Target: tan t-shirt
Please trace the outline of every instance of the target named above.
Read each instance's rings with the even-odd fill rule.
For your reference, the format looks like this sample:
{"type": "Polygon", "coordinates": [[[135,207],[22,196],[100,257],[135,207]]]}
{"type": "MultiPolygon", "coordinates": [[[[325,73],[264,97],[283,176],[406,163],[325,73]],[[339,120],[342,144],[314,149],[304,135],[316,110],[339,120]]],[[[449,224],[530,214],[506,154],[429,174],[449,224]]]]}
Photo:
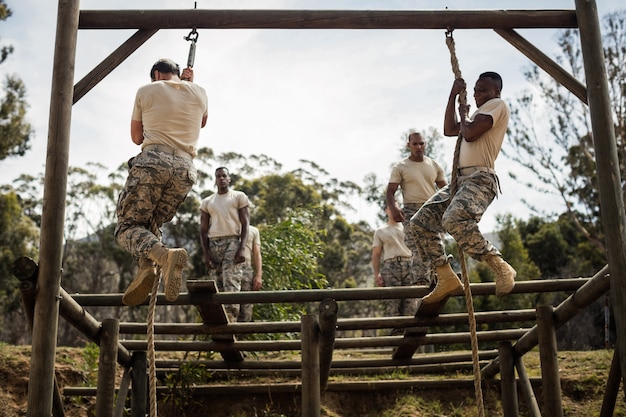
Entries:
{"type": "Polygon", "coordinates": [[[202,118],[208,114],[208,100],[205,90],[197,84],[185,81],[171,80],[160,80],[140,87],[136,94],[131,120],[142,121],[144,140],[142,146],[158,144],[166,145],[186,152],[195,157],[201,128],[202,118]]]}
{"type": "Polygon", "coordinates": [[[245,193],[234,190],[230,190],[224,194],[216,193],[202,200],[200,210],[209,214],[210,218],[209,234],[209,238],[233,236],[240,236],[241,232],[241,224],[239,218],[239,209],[244,207],[249,206],[249,200],[245,193]]]}
{"type": "Polygon", "coordinates": [[[249,265],[251,263],[252,253],[253,246],[256,245],[260,246],[261,245],[259,229],[254,226],[250,225],[248,229],[248,238],[245,246],[244,255],[245,259],[246,257],[246,261],[249,265]]]}
{"type": "Polygon", "coordinates": [[[393,224],[388,224],[378,229],[374,232],[373,247],[382,247],[382,261],[400,256],[403,257],[412,257],[412,252],[406,245],[404,241],[404,235],[403,226],[400,222],[393,224]]]}
{"type": "Polygon", "coordinates": [[[445,173],[439,164],[425,155],[422,162],[413,161],[407,158],[399,162],[393,167],[390,178],[389,183],[396,183],[400,185],[404,203],[422,204],[426,201],[437,191],[436,181],[445,181],[445,173]]]}
{"type": "Polygon", "coordinates": [[[474,141],[470,142],[463,140],[461,144],[459,159],[459,168],[475,166],[494,168],[495,161],[500,151],[507,128],[510,114],[508,105],[501,98],[495,98],[486,102],[473,113],[471,117],[472,121],[477,114],[491,115],[493,122],[492,129],[490,129],[474,141]]]}

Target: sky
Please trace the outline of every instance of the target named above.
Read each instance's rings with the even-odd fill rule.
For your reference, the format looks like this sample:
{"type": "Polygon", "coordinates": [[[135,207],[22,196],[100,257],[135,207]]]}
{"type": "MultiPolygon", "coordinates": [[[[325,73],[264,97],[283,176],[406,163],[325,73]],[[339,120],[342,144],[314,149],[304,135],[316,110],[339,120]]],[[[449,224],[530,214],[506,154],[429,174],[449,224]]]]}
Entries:
{"type": "MultiPolygon", "coordinates": [[[[434,127],[441,132],[445,107],[453,76],[443,30],[340,30],[199,29],[195,62],[195,82],[206,88],[209,99],[208,125],[201,131],[200,146],[211,147],[216,153],[235,152],[243,155],[264,154],[283,164],[285,171],[298,168],[301,160],[313,161],[340,181],[350,181],[363,185],[364,176],[373,173],[386,184],[393,163],[401,159],[402,134],[412,128],[422,132],[434,127]]],[[[149,81],[149,69],[158,58],[170,57],[184,66],[189,51],[188,30],[161,30],[73,106],[69,161],[70,166],[85,167],[88,162],[100,162],[112,170],[141,150],[131,142],[129,131],[131,111],[136,89],[149,81]]],[[[0,45],[12,44],[15,50],[0,67],[0,78],[13,73],[25,82],[29,106],[27,118],[36,132],[26,157],[0,160],[0,184],[7,184],[22,174],[37,174],[45,171],[52,72],[58,2],[38,0],[6,0],[14,15],[0,25],[0,45]]],[[[197,0],[197,9],[313,9],[362,10],[488,10],[547,9],[545,0],[477,0],[473,1],[371,0],[197,0]]],[[[504,77],[503,99],[511,101],[529,87],[522,74],[532,63],[491,30],[455,30],[454,36],[460,68],[470,87],[482,71],[497,71],[504,77]]],[[[526,220],[531,212],[520,202],[521,194],[541,206],[559,204],[541,195],[534,195],[508,177],[508,171],[517,168],[501,154],[496,163],[503,193],[488,209],[480,224],[485,233],[497,227],[496,217],[507,213],[526,220]]],[[[80,30],[78,36],[75,77],[76,83],[133,34],[134,30],[80,30]]],[[[163,0],[81,0],[81,10],[162,9],[193,9],[194,2],[163,0]]],[[[517,31],[551,57],[555,59],[557,29],[528,29],[517,31]]],[[[353,201],[356,210],[344,213],[349,221],[365,220],[376,228],[378,208],[365,202],[353,201]]],[[[599,16],[622,9],[617,0],[597,0],[599,16]]],[[[451,166],[455,138],[446,138],[443,163],[451,166]]],[[[551,0],[549,9],[575,9],[575,0],[551,0]]]]}

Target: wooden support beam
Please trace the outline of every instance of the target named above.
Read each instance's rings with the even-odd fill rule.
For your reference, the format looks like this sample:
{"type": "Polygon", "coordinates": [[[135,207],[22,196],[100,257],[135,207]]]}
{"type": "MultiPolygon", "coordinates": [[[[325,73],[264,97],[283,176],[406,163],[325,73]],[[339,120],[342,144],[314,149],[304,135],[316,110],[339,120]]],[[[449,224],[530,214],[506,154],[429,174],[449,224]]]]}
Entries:
{"type": "Polygon", "coordinates": [[[527,406],[528,412],[530,417],[541,417],[540,410],[535,396],[531,382],[529,378],[524,364],[521,356],[515,355],[514,359],[515,361],[515,365],[519,378],[520,383],[520,387],[525,399],[527,406]]]}
{"type": "MultiPolygon", "coordinates": [[[[190,335],[227,333],[236,334],[261,333],[298,333],[301,328],[300,322],[294,321],[287,322],[246,322],[230,323],[226,325],[210,325],[199,323],[155,323],[154,328],[155,334],[190,335]]],[[[338,319],[336,325],[336,331],[375,329],[415,327],[418,323],[418,318],[404,316],[382,317],[338,319]]],[[[536,322],[536,310],[532,309],[523,310],[507,310],[476,312],[475,316],[477,324],[485,324],[515,322],[536,322]]],[[[468,324],[467,313],[452,313],[430,318],[419,318],[419,324],[426,326],[447,326],[468,324]]],[[[120,325],[120,334],[147,334],[147,323],[123,322],[120,325]]]]}
{"type": "Polygon", "coordinates": [[[147,351],[137,351],[132,353],[131,378],[132,383],[131,402],[131,417],[145,417],[148,410],[148,388],[147,365],[147,351]]]}
{"type": "Polygon", "coordinates": [[[204,29],[246,29],[255,28],[278,29],[444,29],[539,28],[577,28],[576,14],[571,10],[473,10],[469,11],[451,10],[425,11],[401,10],[214,10],[192,9],[194,10],[83,10],[80,15],[79,29],[187,29],[191,28],[204,29]]]}
{"type": "Polygon", "coordinates": [[[39,253],[39,272],[33,323],[33,336],[28,388],[27,417],[48,416],[52,414],[55,373],[56,346],[59,311],[59,294],[62,266],[62,252],[64,245],[64,227],[72,104],[72,93],[75,67],[77,32],[80,8],[78,0],[59,0],[57,17],[55,46],[53,64],[48,138],[41,223],[41,231],[39,253]]]}
{"type": "Polygon", "coordinates": [[[338,309],[338,305],[336,301],[332,299],[325,299],[320,303],[319,312],[320,343],[319,348],[320,374],[320,389],[322,393],[325,390],[330,372],[336,334],[336,328],[338,309]]]}
{"type": "MultiPolygon", "coordinates": [[[[578,290],[557,306],[554,313],[555,319],[555,327],[558,328],[575,316],[605,293],[610,289],[610,277],[608,273],[609,269],[607,265],[600,270],[596,275],[578,290]]],[[[536,325],[523,336],[515,343],[514,348],[517,355],[522,356],[536,346],[538,342],[538,331],[536,325]]],[[[498,373],[499,369],[498,359],[496,359],[482,369],[483,378],[487,379],[492,377],[498,373]]]]}
{"type": "MultiPolygon", "coordinates": [[[[195,305],[205,303],[227,304],[232,303],[249,303],[253,304],[270,303],[311,302],[319,302],[326,298],[331,298],[337,301],[362,300],[378,300],[398,298],[421,298],[429,292],[429,288],[422,286],[406,286],[402,287],[362,288],[311,290],[256,291],[232,293],[200,294],[181,293],[175,302],[166,302],[164,295],[159,295],[157,299],[157,305],[195,305]]],[[[545,280],[538,278],[527,281],[517,281],[511,294],[537,293],[569,291],[574,291],[583,286],[590,278],[568,278],[545,280]]],[[[124,306],[122,302],[122,294],[77,294],[73,298],[83,306],[124,306]]],[[[471,283],[471,289],[473,296],[495,294],[495,283],[471,283]]],[[[462,292],[457,296],[463,296],[462,292]]]]}
{"type": "MultiPolygon", "coordinates": [[[[597,170],[597,184],[599,188],[602,226],[605,238],[605,244],[611,277],[611,299],[616,323],[617,345],[621,347],[626,346],[626,217],[619,160],[617,151],[614,122],[606,72],[601,30],[598,18],[596,1],[590,0],[576,0],[576,11],[580,25],[579,29],[588,94],[594,145],[594,151],[597,170]]],[[[622,379],[626,378],[626,348],[619,348],[622,379]]]]}
{"type": "MultiPolygon", "coordinates": [[[[302,341],[297,340],[246,341],[234,342],[230,347],[220,343],[204,341],[177,341],[157,340],[155,344],[156,351],[221,351],[225,349],[230,349],[242,351],[265,351],[300,350],[302,341]]],[[[335,349],[373,348],[398,346],[403,343],[403,337],[373,337],[341,338],[335,340],[335,349]]],[[[530,329],[508,329],[478,332],[479,342],[498,342],[502,340],[516,340],[526,334],[530,329]]],[[[422,337],[422,344],[443,344],[470,343],[470,335],[468,331],[444,334],[433,334],[422,337]]],[[[124,340],[120,343],[129,350],[147,350],[147,342],[143,340],[124,340]]]]}
{"type": "Polygon", "coordinates": [[[503,413],[503,417],[518,417],[519,412],[518,405],[517,391],[515,375],[514,358],[514,352],[510,341],[504,341],[499,343],[500,372],[501,378],[500,384],[501,388],[501,394],[503,413]]]}
{"type": "Polygon", "coordinates": [[[74,86],[73,101],[74,105],[79,100],[94,87],[144,43],[158,31],[157,29],[143,29],[138,31],[99,64],[74,86]]]}
{"type": "Polygon", "coordinates": [[[619,392],[621,377],[621,370],[620,368],[618,347],[616,347],[613,356],[609,373],[607,380],[606,388],[599,417],[613,417],[617,398],[619,392]]]}
{"type": "MultiPolygon", "coordinates": [[[[60,302],[59,311],[61,316],[90,340],[99,345],[101,334],[101,323],[98,321],[82,307],[76,303],[68,293],[62,287],[60,290],[60,302]]],[[[117,359],[120,364],[126,366],[130,365],[130,353],[118,342],[118,350],[117,359]]]]}
{"type": "MultiPolygon", "coordinates": [[[[32,333],[34,312],[35,308],[36,282],[38,271],[38,266],[33,259],[25,257],[19,257],[11,266],[11,272],[20,280],[19,287],[22,299],[22,303],[29,327],[32,333]]],[[[52,415],[55,417],[65,417],[63,402],[58,385],[58,382],[55,374],[54,381],[53,404],[52,415]]]]}
{"type": "MultiPolygon", "coordinates": [[[[425,390],[474,389],[474,379],[441,379],[439,380],[398,380],[390,381],[382,380],[342,382],[332,382],[328,384],[327,392],[371,392],[376,393],[382,390],[396,391],[401,390],[425,390]]],[[[263,395],[283,393],[298,394],[302,393],[302,385],[298,383],[277,383],[268,388],[268,384],[220,385],[197,385],[193,387],[192,396],[221,395],[248,395],[252,394],[263,395]]],[[[95,389],[90,387],[68,387],[63,390],[63,394],[69,396],[95,396],[95,389]]],[[[157,392],[160,396],[171,394],[171,388],[166,386],[157,386],[157,392]]],[[[534,378],[530,381],[536,385],[540,385],[542,381],[538,378],[534,378]]],[[[133,413],[131,417],[140,417],[133,413]]]]}
{"type": "Polygon", "coordinates": [[[587,104],[587,90],[584,85],[570,74],[557,63],[551,59],[540,50],[512,29],[494,29],[494,31],[521,52],[534,63],[545,71],[584,103],[587,104]]]}
{"type": "Polygon", "coordinates": [[[114,413],[114,417],[124,417],[125,404],[128,396],[131,379],[131,369],[128,367],[126,367],[123,374],[122,378],[120,382],[120,387],[117,393],[116,397],[116,401],[114,413]]]}
{"type": "Polygon", "coordinates": [[[554,310],[552,306],[541,306],[537,308],[538,316],[537,322],[538,328],[539,349],[542,377],[542,387],[545,415],[552,417],[562,417],[563,413],[561,392],[560,377],[557,356],[558,352],[556,338],[556,331],[553,314],[554,310]]]}
{"type": "Polygon", "coordinates": [[[318,316],[309,314],[302,316],[302,337],[301,346],[302,368],[302,374],[301,378],[302,382],[302,417],[320,417],[321,413],[320,365],[319,350],[319,344],[320,338],[318,316]]]}
{"type": "Polygon", "coordinates": [[[99,348],[100,353],[99,358],[97,384],[98,394],[96,398],[96,415],[104,417],[113,417],[115,398],[115,389],[118,340],[119,320],[110,318],[102,321],[101,342],[99,348]]]}
{"type": "MultiPolygon", "coordinates": [[[[229,321],[228,316],[223,305],[210,301],[213,295],[218,294],[217,283],[213,280],[188,280],[187,285],[189,292],[200,296],[207,301],[196,305],[204,324],[221,326],[228,329],[229,321]]],[[[234,333],[217,333],[211,335],[213,341],[222,345],[220,353],[225,360],[231,362],[239,362],[245,360],[242,353],[231,348],[235,338],[234,333]]]]}

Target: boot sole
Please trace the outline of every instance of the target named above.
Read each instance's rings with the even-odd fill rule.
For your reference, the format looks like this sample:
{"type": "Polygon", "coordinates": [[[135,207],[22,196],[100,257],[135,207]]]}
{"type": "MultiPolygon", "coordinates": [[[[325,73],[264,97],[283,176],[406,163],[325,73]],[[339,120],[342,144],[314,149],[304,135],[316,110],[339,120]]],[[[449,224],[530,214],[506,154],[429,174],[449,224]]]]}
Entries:
{"type": "Polygon", "coordinates": [[[171,302],[176,300],[179,294],[182,283],[182,272],[187,264],[187,252],[183,250],[177,251],[171,250],[168,254],[167,267],[164,272],[165,280],[165,299],[171,302]]]}
{"type": "Polygon", "coordinates": [[[125,292],[122,298],[122,304],[129,306],[136,306],[143,303],[150,295],[154,281],[156,278],[156,274],[151,275],[147,274],[142,280],[140,276],[133,280],[125,292]]]}

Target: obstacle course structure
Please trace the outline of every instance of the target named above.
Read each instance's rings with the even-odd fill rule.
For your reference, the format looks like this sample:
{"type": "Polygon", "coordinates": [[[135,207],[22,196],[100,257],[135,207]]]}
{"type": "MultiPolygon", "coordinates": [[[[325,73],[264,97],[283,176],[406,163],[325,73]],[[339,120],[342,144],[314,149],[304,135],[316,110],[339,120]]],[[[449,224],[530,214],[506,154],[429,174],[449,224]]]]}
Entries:
{"type": "MultiPolygon", "coordinates": [[[[595,1],[575,0],[576,10],[464,11],[448,11],[252,10],[226,10],[80,11],[78,0],[59,1],[50,109],[50,115],[44,189],[44,203],[41,225],[40,255],[33,306],[33,339],[27,415],[31,417],[50,416],[55,390],[54,373],[56,338],[60,308],[65,298],[60,283],[72,105],[160,29],[270,28],[275,29],[492,29],[589,105],[601,201],[603,228],[605,232],[611,295],[617,327],[618,346],[626,346],[626,220],[619,167],[597,11],[595,1]],[[579,28],[587,87],[584,86],[515,32],[515,28],[579,28]],[[136,33],[81,80],[74,85],[77,34],[79,29],[137,29],[136,33]]],[[[626,375],[626,349],[618,349],[621,375],[626,375]]]]}

